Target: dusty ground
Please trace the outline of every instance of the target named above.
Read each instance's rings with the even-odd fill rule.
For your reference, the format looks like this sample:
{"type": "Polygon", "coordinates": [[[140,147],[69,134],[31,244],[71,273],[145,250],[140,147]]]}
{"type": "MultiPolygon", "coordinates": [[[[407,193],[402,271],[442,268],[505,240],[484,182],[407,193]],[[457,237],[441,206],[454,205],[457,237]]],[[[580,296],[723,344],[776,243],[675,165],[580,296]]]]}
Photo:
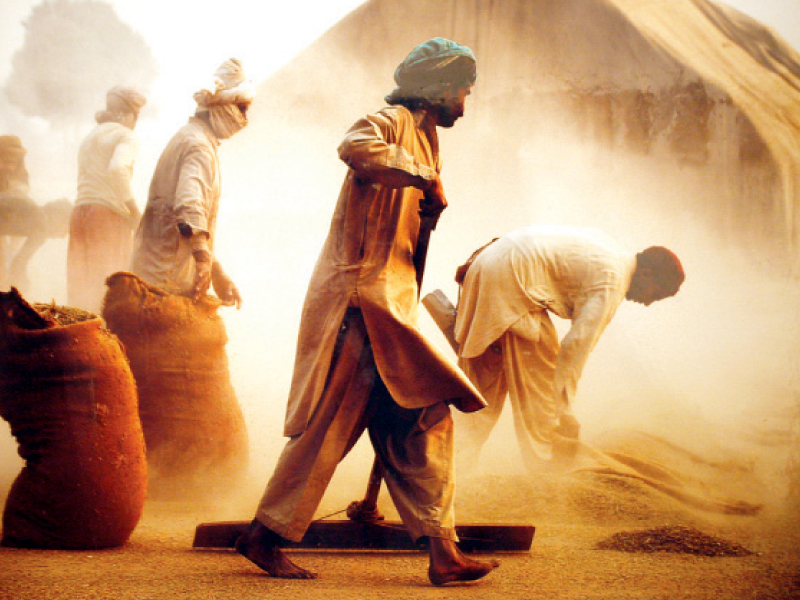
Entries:
{"type": "MultiPolygon", "coordinates": [[[[537,529],[530,553],[500,555],[501,567],[481,582],[442,588],[430,587],[426,577],[427,557],[422,553],[336,552],[292,552],[298,563],[320,572],[319,580],[298,582],[270,579],[232,551],[192,549],[194,527],[201,522],[248,519],[251,513],[233,507],[232,500],[199,504],[187,501],[149,499],[143,518],[128,543],[121,548],[101,551],[49,551],[0,548],[0,600],[118,599],[129,600],[268,598],[340,599],[395,598],[545,599],[756,600],[800,598],[800,519],[788,517],[774,485],[759,478],[754,463],[726,454],[724,461],[635,434],[626,433],[608,437],[592,450],[582,450],[572,470],[565,474],[489,473],[486,469],[460,476],[457,506],[461,522],[533,523],[537,529]],[[754,553],[744,557],[709,557],[685,553],[633,553],[595,548],[614,533],[680,525],[689,526],[718,540],[740,544],[754,553]]],[[[357,488],[335,485],[319,510],[322,515],[347,505],[357,488]]],[[[384,492],[380,502],[389,519],[393,517],[384,492]]],[[[253,497],[245,497],[242,504],[252,506],[253,497]]]]}

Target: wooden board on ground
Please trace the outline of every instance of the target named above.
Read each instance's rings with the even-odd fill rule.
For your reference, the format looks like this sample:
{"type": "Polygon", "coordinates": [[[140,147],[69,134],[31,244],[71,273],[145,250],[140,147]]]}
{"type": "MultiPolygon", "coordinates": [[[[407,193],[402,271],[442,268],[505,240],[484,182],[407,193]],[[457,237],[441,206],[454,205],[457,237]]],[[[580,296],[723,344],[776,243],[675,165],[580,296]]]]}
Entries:
{"type": "MultiPolygon", "coordinates": [[[[414,543],[400,522],[388,521],[365,523],[348,520],[323,520],[312,523],[302,541],[298,543],[288,542],[286,548],[311,549],[375,550],[413,551],[426,549],[426,545],[414,543]]],[[[505,524],[468,524],[455,526],[460,540],[459,547],[462,551],[471,553],[528,552],[532,544],[535,528],[529,525],[505,524]]],[[[229,521],[201,524],[196,527],[193,548],[232,548],[238,536],[244,532],[249,525],[249,521],[229,521]]]]}

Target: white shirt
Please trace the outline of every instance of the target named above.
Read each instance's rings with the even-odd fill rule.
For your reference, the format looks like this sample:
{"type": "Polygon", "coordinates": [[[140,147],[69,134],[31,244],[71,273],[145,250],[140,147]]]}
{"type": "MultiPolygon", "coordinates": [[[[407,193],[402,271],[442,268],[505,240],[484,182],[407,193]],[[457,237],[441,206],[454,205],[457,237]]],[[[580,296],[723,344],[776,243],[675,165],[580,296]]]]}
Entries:
{"type": "Polygon", "coordinates": [[[471,266],[464,281],[455,326],[455,336],[460,345],[460,357],[467,358],[477,357],[512,327],[514,334],[537,341],[540,321],[545,309],[572,322],[570,330],[561,342],[555,377],[556,405],[561,409],[571,405],[580,375],[588,357],[603,331],[624,299],[636,266],[635,254],[625,251],[612,239],[598,230],[555,226],[527,226],[511,232],[483,250],[471,266]]]}

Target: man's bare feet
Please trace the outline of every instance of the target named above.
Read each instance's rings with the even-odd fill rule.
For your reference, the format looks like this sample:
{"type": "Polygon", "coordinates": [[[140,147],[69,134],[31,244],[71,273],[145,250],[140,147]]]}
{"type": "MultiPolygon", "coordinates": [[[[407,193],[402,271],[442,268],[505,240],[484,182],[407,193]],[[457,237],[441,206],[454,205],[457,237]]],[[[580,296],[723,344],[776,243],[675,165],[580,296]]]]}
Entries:
{"type": "Polygon", "coordinates": [[[494,560],[487,562],[477,561],[467,558],[457,547],[454,541],[440,538],[430,538],[430,551],[429,580],[435,585],[440,586],[448,583],[472,581],[480,579],[499,566],[499,562],[494,560]]]}
{"type": "Polygon", "coordinates": [[[317,579],[317,574],[297,566],[280,550],[279,545],[281,538],[258,521],[254,519],[247,530],[237,540],[235,544],[236,551],[249,560],[272,577],[294,579],[317,579]]]}

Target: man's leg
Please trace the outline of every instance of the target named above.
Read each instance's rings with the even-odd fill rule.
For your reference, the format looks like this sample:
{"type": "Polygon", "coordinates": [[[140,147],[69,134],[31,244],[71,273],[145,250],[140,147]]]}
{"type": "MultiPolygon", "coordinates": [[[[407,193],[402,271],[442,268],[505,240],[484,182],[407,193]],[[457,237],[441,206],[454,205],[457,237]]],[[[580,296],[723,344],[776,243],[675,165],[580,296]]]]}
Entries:
{"type": "Polygon", "coordinates": [[[502,413],[508,390],[503,367],[503,357],[501,344],[497,342],[489,346],[482,355],[472,358],[460,358],[458,364],[465,374],[476,387],[487,402],[487,407],[472,413],[457,413],[455,417],[459,466],[466,468],[476,467],[481,450],[491,433],[502,413]]]}
{"type": "Polygon", "coordinates": [[[543,466],[552,458],[553,431],[557,424],[556,409],[553,395],[555,371],[558,357],[559,345],[558,335],[549,316],[545,313],[541,317],[537,339],[533,340],[518,334],[512,329],[501,338],[503,349],[504,369],[508,383],[509,397],[512,407],[518,442],[526,464],[533,469],[543,466]]]}
{"type": "Polygon", "coordinates": [[[315,574],[292,563],[279,549],[284,538],[300,542],[311,521],[337,465],[353,446],[365,428],[369,394],[374,380],[375,366],[360,313],[348,313],[327,384],[313,417],[305,431],[287,442],[259,505],[255,518],[246,532],[236,541],[236,550],[273,577],[304,579],[315,578],[315,574]]]}
{"type": "Polygon", "coordinates": [[[44,214],[36,203],[27,198],[15,199],[17,204],[9,218],[12,222],[9,226],[10,230],[25,239],[22,245],[9,263],[8,274],[11,284],[17,286],[25,292],[29,292],[30,282],[28,276],[27,267],[30,260],[46,241],[47,237],[46,224],[44,214]]]}
{"type": "Polygon", "coordinates": [[[67,298],[70,305],[100,314],[106,289],[105,282],[107,277],[116,271],[129,271],[132,246],[132,232],[127,220],[103,206],[95,204],[84,204],[74,208],[70,223],[70,233],[67,254],[67,298]]]}
{"type": "Polygon", "coordinates": [[[408,410],[397,405],[391,397],[382,382],[378,379],[372,399],[376,406],[369,423],[370,438],[384,468],[384,475],[390,494],[407,530],[414,540],[428,536],[430,557],[429,580],[436,585],[459,581],[470,581],[482,578],[499,565],[495,562],[481,562],[470,559],[463,555],[456,545],[454,510],[455,477],[453,459],[453,423],[449,406],[443,402],[424,409],[408,410]]]}

